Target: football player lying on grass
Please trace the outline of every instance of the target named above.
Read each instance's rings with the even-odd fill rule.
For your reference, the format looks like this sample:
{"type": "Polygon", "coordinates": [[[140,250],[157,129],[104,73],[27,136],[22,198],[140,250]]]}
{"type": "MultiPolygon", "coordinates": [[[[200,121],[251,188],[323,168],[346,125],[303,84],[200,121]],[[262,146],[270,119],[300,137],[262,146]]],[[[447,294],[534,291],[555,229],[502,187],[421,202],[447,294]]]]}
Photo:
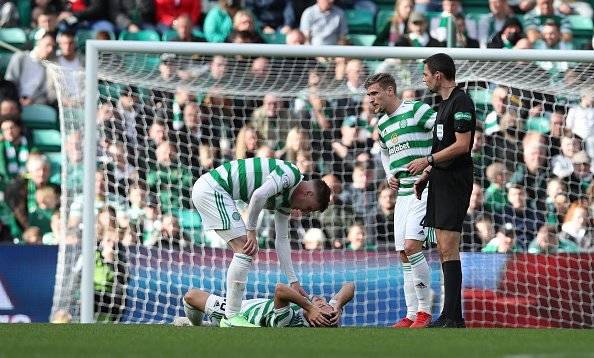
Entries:
{"type": "MultiPolygon", "coordinates": [[[[322,296],[313,296],[311,300],[303,296],[297,291],[289,286],[277,283],[273,299],[259,298],[242,301],[241,314],[251,323],[261,327],[336,327],[340,325],[343,307],[354,297],[354,283],[345,283],[328,303],[322,296]]],[[[191,289],[183,298],[184,311],[187,317],[176,318],[175,325],[191,325],[198,326],[203,324],[203,318],[205,313],[211,325],[218,325],[224,315],[226,302],[224,297],[219,296],[197,289],[191,289]]]]}

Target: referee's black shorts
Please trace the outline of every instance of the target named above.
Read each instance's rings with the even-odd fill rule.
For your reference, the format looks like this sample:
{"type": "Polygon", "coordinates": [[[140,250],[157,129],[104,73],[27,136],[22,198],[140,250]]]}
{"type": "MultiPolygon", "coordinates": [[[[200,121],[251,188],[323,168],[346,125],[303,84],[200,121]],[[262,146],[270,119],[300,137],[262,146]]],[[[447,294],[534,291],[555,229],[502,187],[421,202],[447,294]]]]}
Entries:
{"type": "Polygon", "coordinates": [[[426,215],[425,219],[424,226],[451,231],[461,232],[463,223],[468,207],[473,185],[473,169],[471,165],[469,168],[464,168],[453,170],[445,170],[434,167],[430,173],[426,215]]]}

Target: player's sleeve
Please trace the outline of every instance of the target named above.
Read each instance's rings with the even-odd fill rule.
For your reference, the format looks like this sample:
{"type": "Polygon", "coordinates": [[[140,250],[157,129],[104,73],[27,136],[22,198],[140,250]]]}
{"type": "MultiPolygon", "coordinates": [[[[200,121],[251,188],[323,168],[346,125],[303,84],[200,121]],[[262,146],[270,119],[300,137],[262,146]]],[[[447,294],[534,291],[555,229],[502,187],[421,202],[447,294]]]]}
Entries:
{"type": "Polygon", "coordinates": [[[286,162],[280,165],[279,165],[266,177],[266,181],[272,180],[276,186],[276,194],[289,189],[297,185],[302,180],[302,176],[298,168],[290,163],[286,162]]]}
{"type": "Polygon", "coordinates": [[[298,281],[298,279],[294,271],[291,255],[290,243],[288,237],[288,227],[289,217],[277,211],[275,214],[275,233],[276,231],[275,245],[281,270],[287,277],[289,284],[298,281]]]}
{"type": "Polygon", "coordinates": [[[432,130],[435,123],[437,114],[428,104],[419,101],[415,103],[414,119],[418,127],[427,129],[428,131],[432,130]]]}
{"type": "Polygon", "coordinates": [[[467,96],[460,96],[456,102],[453,106],[454,126],[454,130],[459,133],[463,133],[471,131],[474,125],[475,119],[476,121],[474,105],[471,99],[467,96]]]}
{"type": "Polygon", "coordinates": [[[276,195],[279,191],[276,183],[272,180],[265,180],[260,187],[253,192],[248,208],[248,217],[246,225],[246,230],[256,230],[258,221],[259,214],[265,206],[266,202],[271,196],[276,195]]]}

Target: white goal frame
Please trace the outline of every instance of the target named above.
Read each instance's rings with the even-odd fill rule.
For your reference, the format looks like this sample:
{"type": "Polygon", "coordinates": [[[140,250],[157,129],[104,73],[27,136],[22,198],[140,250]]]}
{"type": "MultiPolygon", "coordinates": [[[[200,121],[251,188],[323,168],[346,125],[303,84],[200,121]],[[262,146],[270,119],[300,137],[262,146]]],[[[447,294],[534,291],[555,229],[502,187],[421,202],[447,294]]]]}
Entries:
{"type": "Polygon", "coordinates": [[[144,53],[160,53],[167,52],[183,54],[222,55],[232,56],[236,55],[253,56],[306,58],[319,57],[337,57],[375,59],[393,58],[414,60],[423,59],[440,52],[446,53],[456,60],[499,61],[558,61],[594,63],[594,52],[575,50],[566,51],[556,50],[522,50],[488,49],[431,48],[339,46],[300,46],[253,44],[180,43],[172,42],[98,41],[90,40],[86,42],[85,91],[84,167],[83,194],[84,199],[83,216],[81,302],[81,323],[94,323],[94,291],[93,284],[95,237],[95,222],[94,203],[95,199],[94,172],[96,157],[96,142],[97,138],[96,115],[98,92],[98,57],[100,51],[144,53]]]}

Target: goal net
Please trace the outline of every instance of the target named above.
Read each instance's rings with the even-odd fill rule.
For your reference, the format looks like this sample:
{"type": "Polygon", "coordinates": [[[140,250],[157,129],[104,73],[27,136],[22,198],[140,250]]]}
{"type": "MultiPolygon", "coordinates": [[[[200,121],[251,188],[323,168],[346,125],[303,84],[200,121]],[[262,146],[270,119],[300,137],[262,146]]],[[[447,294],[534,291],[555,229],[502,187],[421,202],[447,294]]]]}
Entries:
{"type": "MultiPolygon", "coordinates": [[[[374,125],[378,118],[369,107],[362,85],[365,77],[381,70],[395,75],[399,95],[436,106],[440,100],[424,89],[421,60],[393,58],[395,51],[385,54],[384,59],[336,57],[321,52],[311,57],[251,55],[245,50],[186,54],[168,49],[155,44],[151,53],[99,50],[96,94],[84,89],[83,74],[55,68],[61,111],[64,159],[61,207],[63,236],[59,257],[53,312],[64,310],[79,320],[82,222],[83,206],[95,209],[94,297],[96,321],[164,324],[183,314],[181,298],[191,286],[224,296],[226,269],[233,255],[216,234],[202,231],[201,220],[191,201],[191,188],[197,178],[225,161],[253,157],[281,158],[296,163],[306,178],[323,178],[333,183],[333,202],[325,213],[290,217],[290,236],[294,266],[304,288],[310,293],[330,297],[346,280],[356,283],[356,298],[344,309],[344,326],[388,326],[405,314],[402,270],[393,242],[393,192],[382,190],[384,178],[374,125]],[[83,169],[81,146],[85,139],[84,96],[96,97],[96,165],[83,169]],[[94,170],[96,201],[84,201],[82,171],[94,170]]],[[[594,245],[592,234],[592,179],[594,66],[592,62],[534,61],[457,60],[457,82],[474,98],[479,126],[472,151],[476,183],[463,233],[462,254],[465,319],[473,327],[593,327],[594,245]]],[[[276,282],[287,282],[279,267],[274,246],[274,226],[269,212],[260,216],[258,234],[260,251],[248,279],[247,298],[272,297],[276,282]]],[[[431,267],[434,317],[439,314],[442,301],[441,272],[437,249],[429,246],[425,252],[431,267]]],[[[242,216],[247,206],[239,202],[242,216]]]]}

